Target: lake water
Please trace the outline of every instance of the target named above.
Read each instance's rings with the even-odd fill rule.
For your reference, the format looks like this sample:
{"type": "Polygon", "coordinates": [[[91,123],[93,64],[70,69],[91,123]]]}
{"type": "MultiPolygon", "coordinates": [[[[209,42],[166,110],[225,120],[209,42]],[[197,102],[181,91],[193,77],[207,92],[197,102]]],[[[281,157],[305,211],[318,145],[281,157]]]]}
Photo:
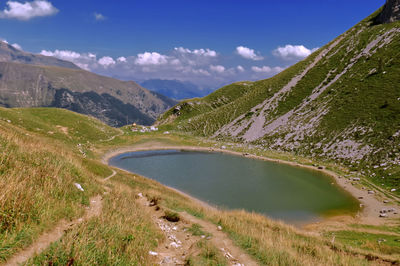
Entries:
{"type": "Polygon", "coordinates": [[[125,153],[114,157],[109,161],[110,165],[124,169],[158,181],[163,184],[180,190],[212,205],[230,209],[243,209],[260,213],[272,218],[279,219],[292,224],[301,224],[316,221],[327,215],[355,213],[358,209],[358,202],[345,191],[332,183],[334,182],[332,178],[318,171],[277,163],[247,158],[240,156],[221,153],[200,152],[177,150],[160,150],[156,151],[145,151],[125,153]]]}

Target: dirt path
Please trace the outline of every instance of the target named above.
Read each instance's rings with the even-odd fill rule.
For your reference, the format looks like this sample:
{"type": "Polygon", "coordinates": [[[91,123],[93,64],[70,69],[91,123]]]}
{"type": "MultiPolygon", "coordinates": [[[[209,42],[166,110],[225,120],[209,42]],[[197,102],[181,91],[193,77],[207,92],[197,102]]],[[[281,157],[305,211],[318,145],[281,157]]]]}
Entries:
{"type": "Polygon", "coordinates": [[[111,169],[112,170],[112,174],[109,176],[105,178],[104,177],[104,181],[107,181],[116,175],[117,173],[115,170],[111,169]]]}
{"type": "Polygon", "coordinates": [[[207,241],[219,250],[221,254],[225,257],[229,264],[237,266],[244,265],[249,266],[258,265],[251,257],[235,245],[231,239],[218,227],[210,222],[199,219],[185,212],[178,213],[181,218],[179,222],[170,222],[162,218],[165,212],[158,210],[157,206],[153,206],[143,195],[139,194],[139,201],[145,206],[147,206],[146,210],[152,218],[154,223],[164,232],[166,239],[164,243],[161,243],[156,251],[151,251],[151,255],[155,256],[156,262],[160,265],[185,265],[185,262],[192,256],[198,255],[201,251],[196,243],[203,240],[207,241]],[[205,235],[195,235],[187,230],[195,224],[199,226],[205,235]]]}
{"type": "Polygon", "coordinates": [[[61,238],[66,230],[83,222],[84,221],[101,214],[102,204],[102,200],[101,196],[97,196],[90,199],[90,208],[88,206],[84,216],[75,220],[69,222],[64,220],[62,220],[50,231],[43,234],[30,246],[20,252],[16,254],[7,261],[4,265],[8,266],[21,264],[25,262],[36,254],[40,253],[50,246],[50,244],[61,239],[61,238]]]}
{"type": "Polygon", "coordinates": [[[125,133],[120,129],[119,130],[119,134],[113,136],[108,139],[104,140],[99,140],[102,142],[108,142],[113,140],[117,137],[121,136],[125,133]]]}
{"type": "MultiPolygon", "coordinates": [[[[16,254],[8,260],[3,264],[8,266],[21,264],[25,262],[36,254],[40,253],[50,246],[50,244],[61,239],[61,238],[66,230],[83,222],[93,217],[96,217],[100,215],[102,210],[102,197],[100,195],[90,198],[90,206],[86,210],[84,216],[69,222],[62,219],[52,230],[41,235],[35,242],[25,249],[16,254]]],[[[112,174],[102,180],[107,181],[118,173],[112,169],[112,174]]]]}

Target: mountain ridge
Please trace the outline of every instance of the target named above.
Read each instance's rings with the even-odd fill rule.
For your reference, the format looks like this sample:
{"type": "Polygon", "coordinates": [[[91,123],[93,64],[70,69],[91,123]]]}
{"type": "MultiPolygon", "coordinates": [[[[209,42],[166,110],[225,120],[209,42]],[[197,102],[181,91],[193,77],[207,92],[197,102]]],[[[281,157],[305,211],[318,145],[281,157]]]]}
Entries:
{"type": "Polygon", "coordinates": [[[9,44],[3,41],[0,41],[0,62],[9,62],[20,63],[39,66],[55,66],[68,68],[75,69],[81,69],[71,62],[52,57],[36,54],[29,53],[16,48],[9,44]]]}
{"type": "Polygon", "coordinates": [[[350,167],[372,177],[375,182],[381,182],[376,176],[385,176],[384,183],[397,187],[400,174],[400,150],[397,148],[400,142],[400,90],[398,90],[400,67],[399,53],[400,47],[400,22],[380,24],[373,23],[381,11],[377,11],[373,14],[307,58],[270,79],[254,82],[240,82],[222,88],[202,99],[184,101],[167,112],[159,122],[177,130],[222,140],[247,143],[263,150],[268,149],[293,153],[323,160],[332,160],[350,167]]]}
{"type": "MultiPolygon", "coordinates": [[[[33,60],[28,64],[9,59],[12,62],[3,62],[8,58],[4,57],[0,61],[0,106],[7,107],[57,107],[71,110],[96,117],[109,125],[117,127],[132,123],[148,125],[152,124],[160,114],[176,103],[171,99],[149,91],[132,81],[122,81],[100,75],[78,68],[74,64],[51,57],[36,56],[25,52],[19,52],[33,57],[47,60],[43,66],[41,61],[33,60]]],[[[0,46],[0,56],[3,50],[0,46]]],[[[12,47],[5,43],[7,48],[12,47]]]]}

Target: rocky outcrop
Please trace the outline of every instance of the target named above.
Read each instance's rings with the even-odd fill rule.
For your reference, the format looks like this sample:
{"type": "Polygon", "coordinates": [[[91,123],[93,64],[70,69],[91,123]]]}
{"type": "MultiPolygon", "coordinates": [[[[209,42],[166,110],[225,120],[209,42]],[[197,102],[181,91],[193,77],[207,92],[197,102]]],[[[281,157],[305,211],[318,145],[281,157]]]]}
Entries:
{"type": "Polygon", "coordinates": [[[382,12],[379,14],[376,21],[379,23],[391,23],[400,20],[400,0],[387,0],[382,12]]]}
{"type": "Polygon", "coordinates": [[[159,115],[176,103],[176,102],[168,98],[146,90],[134,82],[127,82],[97,75],[93,73],[79,69],[75,69],[52,66],[39,66],[10,62],[0,62],[0,106],[5,107],[58,107],[84,114],[91,115],[112,126],[122,126],[133,122],[146,125],[152,124],[159,115]]]}

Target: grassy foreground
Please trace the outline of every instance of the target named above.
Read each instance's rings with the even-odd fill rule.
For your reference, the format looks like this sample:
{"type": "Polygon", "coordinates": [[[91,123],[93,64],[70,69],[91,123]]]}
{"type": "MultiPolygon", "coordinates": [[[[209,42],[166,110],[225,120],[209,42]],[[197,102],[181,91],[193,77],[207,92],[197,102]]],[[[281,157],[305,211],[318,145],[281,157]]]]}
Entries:
{"type": "MultiPolygon", "coordinates": [[[[222,226],[223,230],[233,239],[235,243],[263,265],[349,265],[388,264],[400,262],[400,234],[395,224],[379,227],[355,224],[328,227],[312,232],[306,232],[278,222],[271,221],[263,216],[242,211],[225,211],[211,210],[151,180],[121,171],[106,183],[103,179],[112,173],[111,169],[101,163],[101,157],[106,151],[126,146],[143,145],[153,142],[175,145],[210,146],[217,144],[187,135],[152,133],[144,135],[134,134],[125,129],[113,129],[93,119],[64,110],[52,109],[0,109],[0,192],[0,264],[36,240],[41,233],[50,229],[61,219],[71,220],[81,216],[93,195],[103,195],[103,207],[101,215],[84,222],[66,232],[60,241],[53,243],[47,250],[28,261],[28,265],[42,265],[46,264],[61,265],[72,263],[79,265],[151,265],[156,262],[148,253],[162,243],[164,236],[141,205],[135,199],[138,193],[152,197],[160,197],[160,206],[179,212],[183,211],[222,226]],[[85,191],[78,190],[74,183],[79,183],[85,191]],[[333,233],[337,241],[331,241],[333,233]]],[[[225,263],[219,252],[205,242],[198,245],[204,251],[188,261],[188,265],[221,265],[225,263]]],[[[288,154],[275,154],[276,157],[300,160],[288,154]]]]}

